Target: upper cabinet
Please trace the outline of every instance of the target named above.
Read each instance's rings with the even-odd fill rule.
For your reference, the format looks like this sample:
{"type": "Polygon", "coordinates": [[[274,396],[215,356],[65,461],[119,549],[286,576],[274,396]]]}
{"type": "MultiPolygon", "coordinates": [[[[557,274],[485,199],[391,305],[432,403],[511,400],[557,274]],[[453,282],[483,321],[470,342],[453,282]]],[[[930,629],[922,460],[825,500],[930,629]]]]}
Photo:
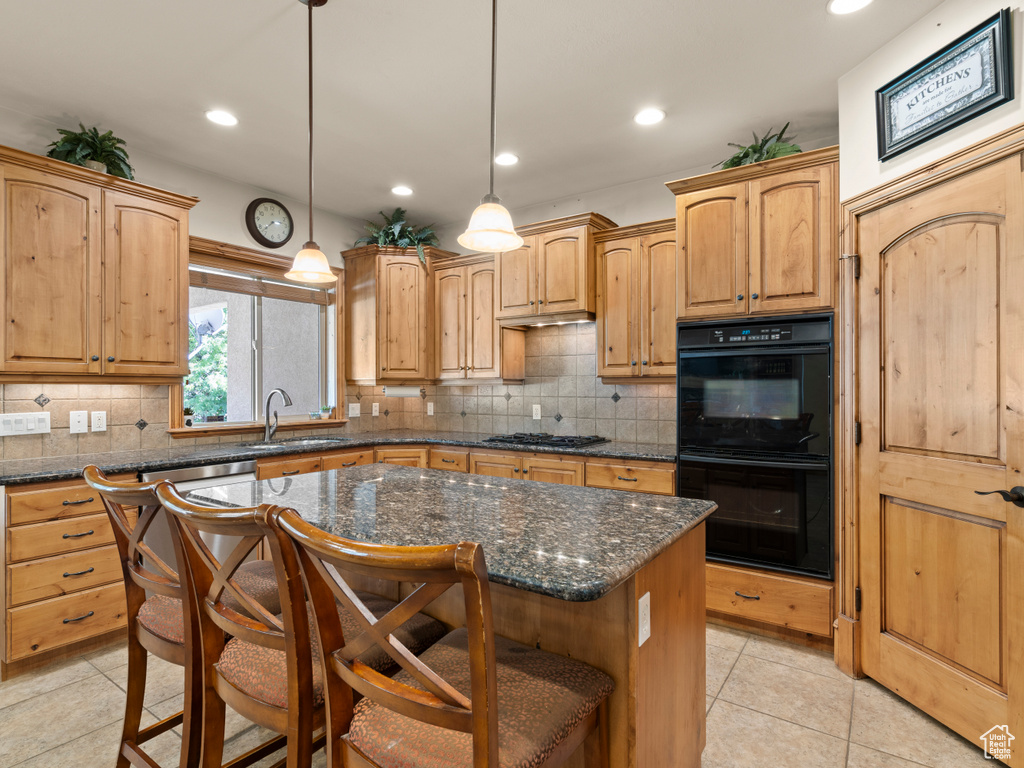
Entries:
{"type": "Polygon", "coordinates": [[[614,227],[614,223],[599,214],[590,213],[538,223],[517,228],[517,232],[525,239],[521,249],[495,255],[498,277],[498,318],[503,325],[530,324],[545,320],[553,322],[592,318],[595,308],[595,294],[594,233],[614,227]]]}
{"type": "Polygon", "coordinates": [[[676,272],[675,221],[669,219],[646,224],[603,231],[596,236],[597,244],[596,272],[597,276],[597,372],[601,378],[675,376],[676,272]]]}
{"type": "Polygon", "coordinates": [[[0,191],[3,252],[2,289],[5,317],[0,368],[2,374],[176,377],[187,375],[188,210],[198,201],[35,155],[0,147],[0,191]]]}
{"type": "Polygon", "coordinates": [[[833,306],[834,263],[837,257],[837,213],[838,147],[831,147],[670,183],[669,187],[676,195],[678,253],[677,272],[677,312],[680,319],[757,314],[777,314],[827,309],[833,306]]]}

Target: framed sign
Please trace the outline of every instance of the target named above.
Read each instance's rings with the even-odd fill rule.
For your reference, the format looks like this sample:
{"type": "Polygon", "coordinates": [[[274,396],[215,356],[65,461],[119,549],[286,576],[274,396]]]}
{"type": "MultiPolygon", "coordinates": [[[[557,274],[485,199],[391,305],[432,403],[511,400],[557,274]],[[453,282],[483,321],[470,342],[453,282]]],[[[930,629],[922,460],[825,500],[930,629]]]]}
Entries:
{"type": "Polygon", "coordinates": [[[876,112],[879,160],[886,160],[985,112],[1013,99],[1010,11],[1008,7],[876,91],[876,112]]]}

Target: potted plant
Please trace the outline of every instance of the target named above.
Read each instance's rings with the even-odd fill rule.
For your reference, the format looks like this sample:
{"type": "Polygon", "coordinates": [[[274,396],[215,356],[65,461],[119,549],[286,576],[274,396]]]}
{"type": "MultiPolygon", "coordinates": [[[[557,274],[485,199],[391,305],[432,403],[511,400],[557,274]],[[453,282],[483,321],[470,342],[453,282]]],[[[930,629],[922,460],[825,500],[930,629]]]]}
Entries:
{"type": "Polygon", "coordinates": [[[109,131],[101,134],[95,126],[87,130],[81,122],[79,131],[57,129],[61,137],[50,144],[47,156],[77,165],[84,166],[122,178],[134,180],[134,173],[125,148],[126,142],[109,131]]]}
{"type": "Polygon", "coordinates": [[[370,234],[355,241],[355,246],[373,244],[379,247],[416,248],[421,262],[425,263],[425,246],[438,246],[439,242],[432,225],[416,228],[406,222],[406,210],[398,207],[391,216],[379,212],[385,223],[381,224],[366,220],[365,229],[370,234]]]}
{"type": "Polygon", "coordinates": [[[788,141],[784,135],[790,124],[788,122],[779,133],[772,133],[771,129],[760,140],[755,132],[753,135],[755,143],[746,146],[729,142],[729,146],[737,147],[739,151],[732,156],[717,165],[725,169],[756,163],[802,152],[799,146],[788,141]]]}

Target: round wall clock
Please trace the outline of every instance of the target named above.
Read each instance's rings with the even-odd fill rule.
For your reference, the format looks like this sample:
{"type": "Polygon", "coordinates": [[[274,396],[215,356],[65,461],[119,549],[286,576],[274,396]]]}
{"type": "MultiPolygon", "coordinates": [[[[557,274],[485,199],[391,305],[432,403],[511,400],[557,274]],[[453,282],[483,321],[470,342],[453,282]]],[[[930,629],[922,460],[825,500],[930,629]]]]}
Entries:
{"type": "Polygon", "coordinates": [[[272,248],[279,248],[286,244],[292,236],[294,229],[294,223],[290,213],[284,205],[276,200],[268,198],[257,198],[248,205],[245,214],[245,222],[249,232],[254,240],[265,247],[272,248]]]}

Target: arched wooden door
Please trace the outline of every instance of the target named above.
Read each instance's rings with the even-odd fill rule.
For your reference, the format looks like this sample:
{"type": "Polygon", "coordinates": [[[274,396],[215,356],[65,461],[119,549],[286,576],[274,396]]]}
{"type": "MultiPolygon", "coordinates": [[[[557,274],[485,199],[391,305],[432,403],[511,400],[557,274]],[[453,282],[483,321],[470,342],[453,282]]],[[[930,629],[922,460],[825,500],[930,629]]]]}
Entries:
{"type": "Polygon", "coordinates": [[[862,430],[858,475],[862,651],[863,671],[975,743],[993,726],[1004,725],[1024,744],[1024,721],[1021,716],[1024,655],[1024,510],[995,496],[974,493],[1024,485],[1024,227],[1021,157],[1013,156],[896,201],[860,217],[858,227],[862,265],[857,304],[857,399],[862,430]]]}

